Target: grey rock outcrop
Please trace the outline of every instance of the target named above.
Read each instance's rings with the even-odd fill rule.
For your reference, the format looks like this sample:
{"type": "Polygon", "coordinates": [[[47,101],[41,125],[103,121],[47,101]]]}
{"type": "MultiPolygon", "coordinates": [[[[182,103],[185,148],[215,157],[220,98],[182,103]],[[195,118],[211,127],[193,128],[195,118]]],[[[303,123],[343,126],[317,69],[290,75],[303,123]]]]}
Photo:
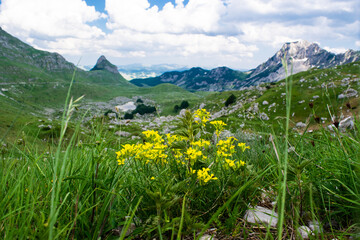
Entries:
{"type": "Polygon", "coordinates": [[[117,67],[108,61],[104,55],[102,55],[97,61],[96,65],[89,71],[104,70],[105,70],[115,74],[121,74],[118,71],[117,67]]]}

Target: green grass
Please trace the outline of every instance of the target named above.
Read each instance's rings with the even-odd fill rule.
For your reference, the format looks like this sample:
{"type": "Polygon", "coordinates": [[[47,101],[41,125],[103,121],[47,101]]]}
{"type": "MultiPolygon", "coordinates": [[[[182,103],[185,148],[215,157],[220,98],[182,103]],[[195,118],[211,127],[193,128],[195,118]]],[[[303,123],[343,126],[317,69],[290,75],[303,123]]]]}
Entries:
{"type": "MultiPolygon", "coordinates": [[[[198,159],[193,165],[183,164],[176,161],[171,148],[166,150],[168,154],[167,161],[150,164],[135,159],[130,155],[123,165],[117,165],[115,152],[123,148],[126,141],[107,134],[103,124],[93,124],[88,135],[81,135],[79,125],[73,126],[74,130],[72,134],[65,136],[50,149],[40,149],[36,143],[26,141],[3,148],[0,157],[0,210],[0,234],[3,239],[45,238],[52,239],[95,239],[101,238],[115,239],[130,226],[129,216],[136,228],[128,238],[138,236],[146,239],[159,238],[168,239],[178,236],[192,236],[216,226],[219,235],[224,236],[244,237],[255,236],[262,239],[280,236],[288,240],[292,234],[297,234],[292,230],[314,219],[319,220],[324,227],[324,232],[315,234],[314,239],[325,238],[341,238],[354,234],[358,225],[360,194],[360,187],[359,125],[357,120],[355,129],[344,134],[338,132],[332,133],[322,130],[312,134],[296,135],[290,130],[287,140],[273,133],[274,144],[266,138],[244,139],[244,134],[235,136],[252,148],[244,153],[237,147],[232,159],[241,159],[246,162],[245,166],[235,170],[226,168],[226,164],[216,154],[217,147],[213,144],[208,150],[201,150],[209,158],[202,160],[198,159]],[[264,190],[273,201],[284,192],[285,186],[286,190],[282,201],[283,205],[284,227],[281,233],[272,228],[265,232],[257,231],[256,227],[242,220],[249,204],[254,206],[263,200],[261,194],[264,190]],[[196,176],[187,172],[190,165],[194,170],[210,166],[211,171],[218,179],[201,184],[196,176]],[[282,159],[288,146],[295,146],[294,151],[290,151],[287,158],[288,168],[287,180],[281,184],[283,164],[279,165],[278,155],[282,159]]],[[[178,132],[197,135],[196,139],[209,139],[208,131],[215,131],[210,124],[203,131],[200,126],[191,128],[193,132],[189,132],[189,124],[197,125],[189,114],[188,119],[178,124],[178,132]]],[[[185,149],[190,147],[186,141],[185,145],[179,144],[176,148],[185,149]]],[[[63,121],[62,133],[68,120],[66,116],[63,121]]],[[[67,113],[71,113],[71,104],[67,113]]]]}
{"type": "MultiPolygon", "coordinates": [[[[22,76],[39,76],[34,82],[19,84],[0,98],[1,129],[0,156],[0,239],[116,239],[120,238],[171,239],[196,236],[216,227],[218,236],[228,237],[270,239],[278,238],[287,239],[297,235],[296,229],[314,220],[320,221],[325,231],[315,233],[312,239],[345,239],[359,233],[360,171],[360,148],[358,98],[347,99],[338,102],[337,96],[347,88],[341,85],[342,78],[349,77],[353,80],[359,77],[359,62],[331,69],[313,70],[292,76],[292,84],[265,84],[269,89],[260,94],[256,90],[215,93],[191,93],[172,85],[164,84],[151,88],[137,88],[98,71],[89,81],[81,72],[69,91],[69,73],[54,75],[29,67],[22,76]],[[81,119],[93,113],[76,113],[74,103],[69,103],[71,95],[75,99],[85,94],[83,101],[108,101],[117,96],[139,97],[153,100],[164,115],[173,114],[173,106],[187,99],[193,109],[205,102],[207,109],[214,113],[222,108],[226,99],[232,92],[244,106],[228,115],[218,118],[227,123],[226,129],[231,131],[240,142],[244,142],[252,148],[244,152],[236,145],[230,159],[245,161],[245,166],[234,169],[228,167],[225,159],[217,155],[218,148],[212,136],[215,129],[209,122],[204,127],[197,124],[192,113],[188,112],[182,120],[172,122],[174,133],[196,140],[203,139],[211,142],[211,147],[198,149],[206,158],[191,160],[184,158],[176,159],[175,148],[185,153],[191,146],[190,140],[180,141],[164,150],[167,156],[146,163],[151,157],[135,159],[142,151],[128,155],[124,165],[117,165],[116,152],[124,148],[125,144],[142,144],[150,141],[141,133],[144,126],[140,123],[132,122],[108,130],[109,120],[101,116],[83,125],[81,119]],[[269,201],[277,201],[275,208],[281,219],[277,229],[268,228],[264,231],[244,221],[244,215],[249,206],[261,205],[269,207],[269,201]],[[329,110],[332,115],[338,116],[342,113],[352,114],[355,119],[355,128],[344,133],[337,131],[331,132],[323,127],[330,123],[329,110]],[[247,119],[240,117],[252,104],[246,101],[255,96],[261,112],[265,112],[270,116],[270,121],[262,121],[257,118],[247,119]],[[40,111],[46,106],[59,110],[62,102],[67,102],[61,119],[49,121],[40,111]],[[204,183],[192,171],[208,167],[217,179],[204,183]],[[293,130],[294,123],[307,119],[313,132],[293,130]],[[325,90],[318,87],[309,90],[308,86],[319,86],[331,80],[339,88],[325,90]],[[261,105],[264,100],[278,105],[276,113],[267,111],[267,106],[261,105]],[[316,124],[310,114],[329,118],[326,124],[316,124]],[[117,137],[114,133],[121,130],[142,138],[117,137]],[[38,124],[52,125],[52,129],[39,129],[38,124]],[[125,236],[126,230],[134,225],[135,229],[129,236],[125,236]],[[314,100],[314,110],[308,107],[310,99],[314,100]],[[353,109],[347,111],[346,104],[349,100],[353,109]],[[71,115],[77,115],[78,121],[70,120],[71,115]],[[238,127],[241,123],[245,123],[244,131],[238,127]],[[299,104],[299,100],[305,100],[305,104],[299,104]],[[282,92],[287,93],[284,97],[279,96],[282,92]],[[320,95],[318,99],[313,99],[314,95],[320,95]],[[107,81],[99,82],[102,77],[107,81]],[[300,78],[308,81],[301,83],[300,78]]],[[[349,84],[354,89],[359,89],[358,80],[349,84]]],[[[156,130],[163,130],[161,125],[156,130]]]]}

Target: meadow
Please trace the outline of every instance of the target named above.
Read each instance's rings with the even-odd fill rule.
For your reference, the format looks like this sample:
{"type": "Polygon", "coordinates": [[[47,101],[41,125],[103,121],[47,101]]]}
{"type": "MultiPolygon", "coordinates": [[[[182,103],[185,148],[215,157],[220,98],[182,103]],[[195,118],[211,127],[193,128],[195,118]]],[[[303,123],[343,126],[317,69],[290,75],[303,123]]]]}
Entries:
{"type": "Polygon", "coordinates": [[[309,234],[309,239],[359,239],[360,193],[360,154],[359,119],[355,115],[354,128],[342,133],[335,127],[332,132],[319,125],[316,131],[294,131],[291,127],[290,117],[292,110],[292,79],[286,79],[284,87],[286,94],[284,115],[278,128],[263,128],[261,133],[250,135],[238,130],[231,136],[224,136],[225,130],[235,128],[229,121],[210,120],[211,112],[205,109],[188,110],[176,121],[173,133],[161,135],[157,129],[142,131],[137,129],[140,140],[114,136],[108,132],[102,118],[94,119],[88,125],[88,131],[84,133],[82,121],[71,121],[73,114],[82,99],[72,100],[70,86],[57,139],[43,146],[20,132],[16,141],[1,147],[0,160],[0,235],[3,239],[199,239],[204,235],[221,239],[303,239],[298,228],[318,221],[319,226],[309,234]],[[277,226],[250,223],[245,220],[245,212],[253,206],[262,206],[277,212],[277,226]]]}

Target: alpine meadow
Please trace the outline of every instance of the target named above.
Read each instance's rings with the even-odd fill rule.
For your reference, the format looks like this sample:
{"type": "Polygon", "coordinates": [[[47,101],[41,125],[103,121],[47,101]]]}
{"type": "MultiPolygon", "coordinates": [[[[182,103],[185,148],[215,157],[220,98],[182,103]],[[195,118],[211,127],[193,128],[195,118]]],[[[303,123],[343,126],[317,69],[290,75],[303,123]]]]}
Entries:
{"type": "MultiPolygon", "coordinates": [[[[313,9],[304,15],[305,7],[290,7],[310,4],[290,2],[280,6],[274,1],[237,5],[231,0],[150,1],[146,0],[94,1],[87,0],[65,1],[57,6],[54,0],[42,4],[38,14],[31,15],[35,20],[50,9],[54,15],[34,26],[24,20],[19,23],[9,16],[13,0],[0,1],[0,239],[157,239],[161,240],[260,239],[360,239],[360,51],[348,49],[338,52],[322,47],[314,38],[321,38],[328,29],[305,31],[300,23],[307,22],[302,18],[321,13],[329,18],[342,16],[343,10],[352,13],[350,1],[324,0],[311,3],[313,9]],[[278,41],[286,38],[277,35],[283,28],[273,22],[273,14],[285,21],[290,16],[300,22],[290,27],[288,39],[300,39],[313,33],[311,40],[284,41],[262,62],[253,56],[263,51],[268,35],[257,42],[252,38],[272,24],[277,25],[272,37],[278,41]],[[238,57],[257,67],[222,67],[238,57]],[[76,64],[67,60],[82,51],[97,55],[97,61],[85,53],[76,64]],[[71,20],[72,12],[86,23],[84,32],[71,20]],[[54,21],[57,25],[56,33],[40,30],[54,21]],[[254,19],[259,16],[270,21],[262,26],[254,19]],[[253,4],[263,9],[251,18],[253,4]],[[241,55],[238,50],[247,48],[254,52],[241,55]],[[148,59],[151,63],[137,64],[138,59],[148,59]],[[224,48],[226,52],[218,58],[213,56],[224,48]],[[229,23],[239,18],[238,29],[229,23]],[[66,13],[63,18],[55,14],[56,10],[66,13]],[[210,65],[195,65],[198,59],[210,65]],[[69,3],[69,9],[65,11],[59,7],[69,3]],[[254,42],[247,45],[246,38],[254,42]]],[[[343,34],[344,44],[350,42],[350,32],[335,27],[336,34],[343,34]]],[[[27,5],[19,0],[18,10],[27,5]]],[[[331,23],[320,20],[313,25],[331,23]]],[[[352,18],[351,13],[344,21],[352,18]]]]}

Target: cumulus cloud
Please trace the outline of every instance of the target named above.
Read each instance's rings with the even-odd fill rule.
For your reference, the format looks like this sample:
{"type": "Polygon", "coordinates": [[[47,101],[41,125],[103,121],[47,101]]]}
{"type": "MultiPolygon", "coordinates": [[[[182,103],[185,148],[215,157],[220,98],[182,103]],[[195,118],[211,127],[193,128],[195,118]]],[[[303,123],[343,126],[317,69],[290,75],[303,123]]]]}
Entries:
{"type": "Polygon", "coordinates": [[[0,24],[7,30],[15,33],[20,36],[30,36],[43,39],[65,37],[86,38],[97,37],[103,34],[101,29],[87,24],[104,17],[105,15],[96,11],[94,7],[88,6],[85,1],[79,0],[23,0],[3,0],[0,6],[0,24]]]}
{"type": "Polygon", "coordinates": [[[356,0],[286,0],[189,0],[186,5],[183,0],[170,1],[161,8],[150,4],[150,0],[104,0],[106,13],[97,12],[93,6],[88,6],[84,0],[3,0],[0,6],[0,25],[12,34],[43,50],[56,51],[67,56],[85,56],[103,54],[110,58],[125,60],[129,63],[143,60],[160,62],[167,62],[203,66],[227,65],[231,67],[244,68],[254,67],[261,62],[256,62],[269,56],[262,57],[263,52],[272,53],[267,49],[278,50],[283,43],[302,39],[323,44],[331,51],[338,52],[345,50],[339,42],[351,42],[353,48],[360,45],[358,39],[360,22],[356,16],[356,0]],[[99,20],[103,22],[107,29],[96,27],[99,20]]]}
{"type": "Polygon", "coordinates": [[[142,32],[157,33],[170,33],[209,32],[214,31],[219,28],[218,24],[222,14],[224,14],[226,9],[223,0],[190,0],[185,7],[182,0],[177,0],[174,5],[170,2],[165,5],[161,11],[156,5],[150,8],[150,3],[146,0],[106,0],[106,9],[109,15],[109,21],[107,25],[110,29],[124,28],[142,32]]]}

